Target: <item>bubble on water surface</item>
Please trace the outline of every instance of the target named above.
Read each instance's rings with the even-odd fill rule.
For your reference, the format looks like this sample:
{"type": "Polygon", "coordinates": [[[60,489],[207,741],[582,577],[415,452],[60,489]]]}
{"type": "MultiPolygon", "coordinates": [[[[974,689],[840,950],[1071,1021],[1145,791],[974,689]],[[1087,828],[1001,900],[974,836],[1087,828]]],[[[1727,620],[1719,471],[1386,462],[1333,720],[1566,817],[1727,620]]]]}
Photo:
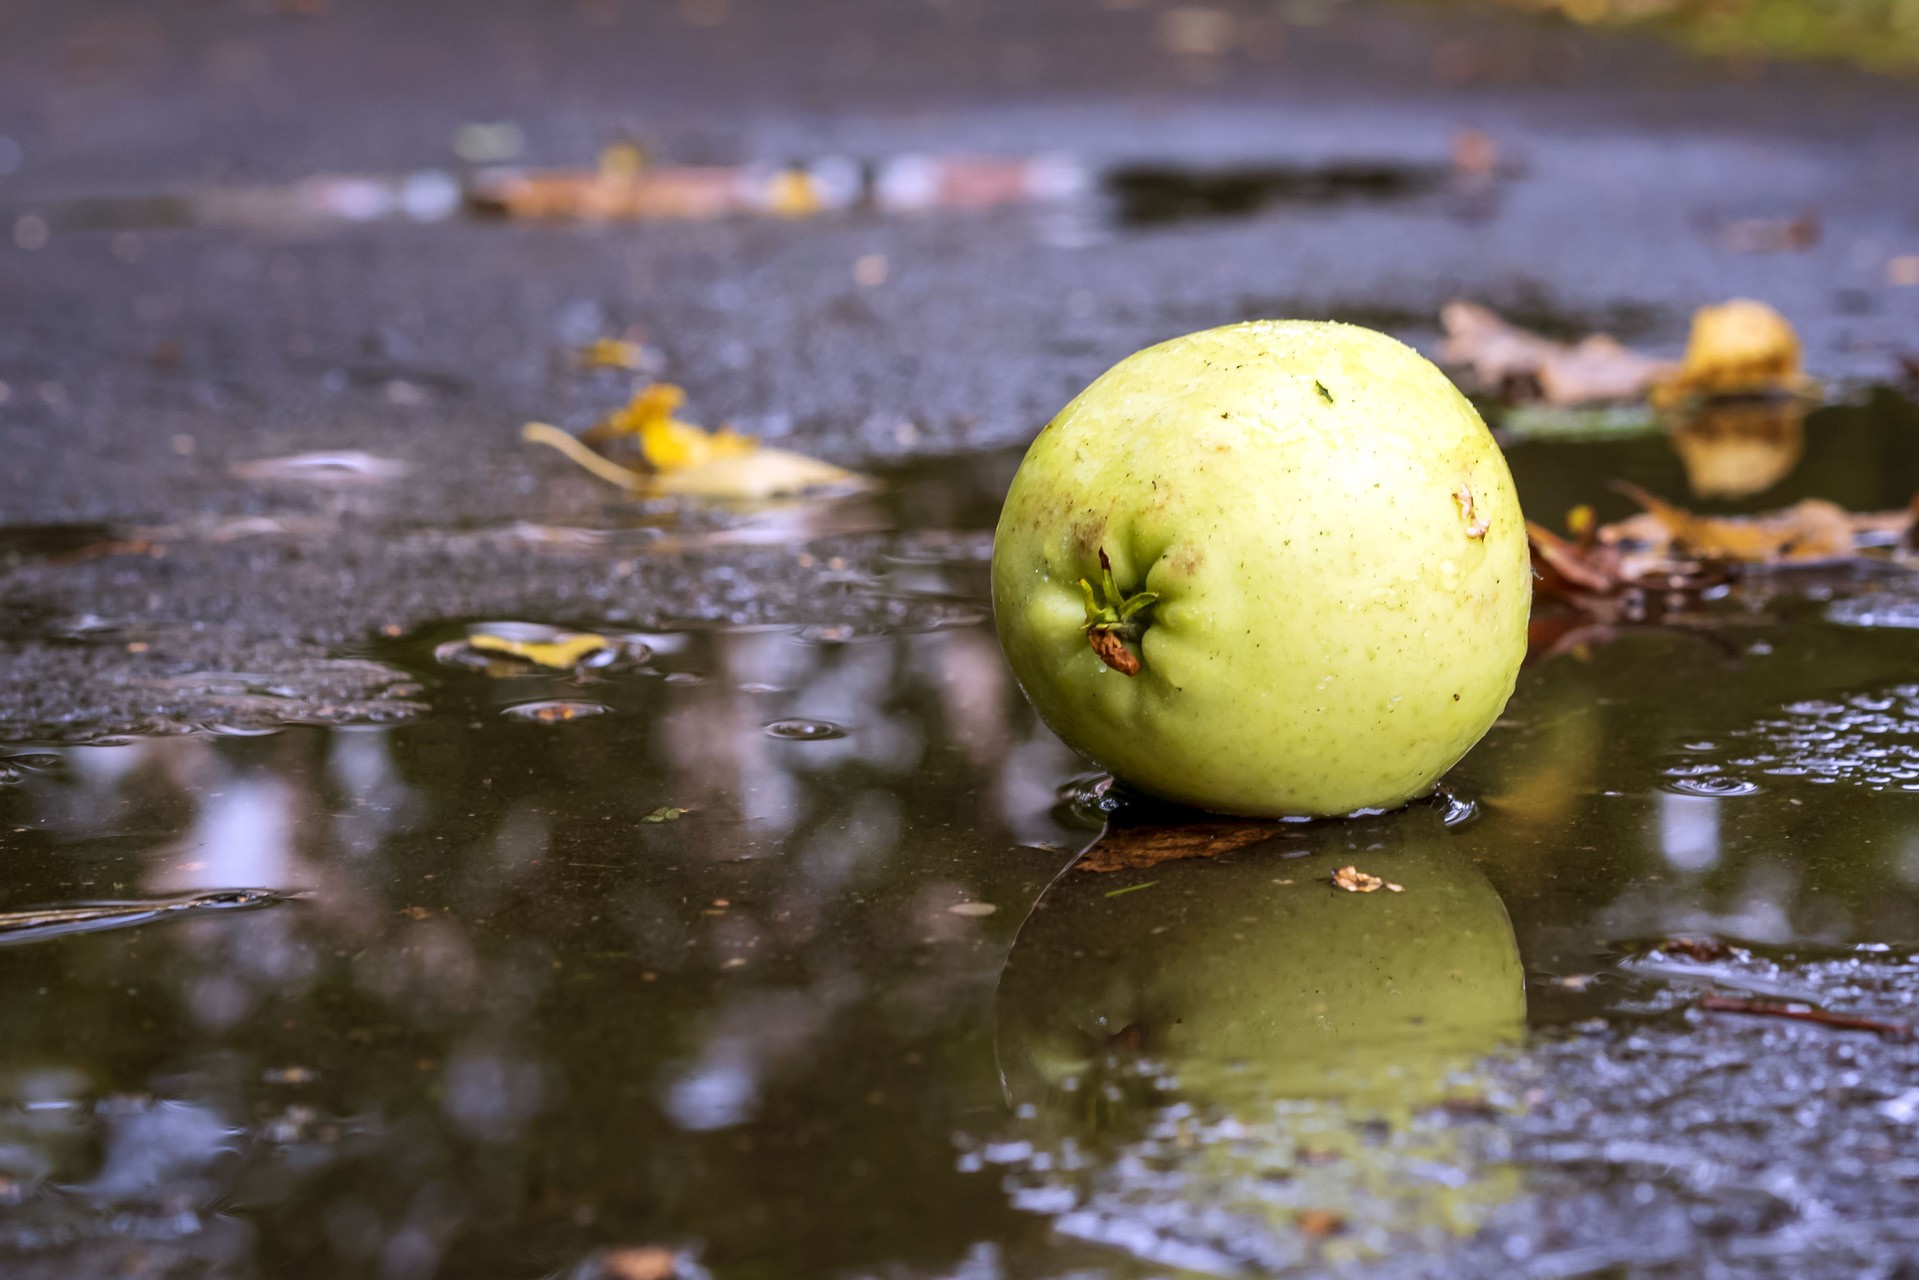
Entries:
{"type": "Polygon", "coordinates": [[[825,720],[801,718],[787,718],[768,722],[764,727],[767,734],[777,738],[800,741],[828,740],[842,738],[848,734],[844,727],[825,720]]]}
{"type": "Polygon", "coordinates": [[[1726,735],[1718,749],[1666,769],[1667,788],[1687,794],[1715,796],[1741,795],[1760,789],[1757,783],[1737,777],[1755,773],[1777,778],[1795,778],[1822,785],[1845,783],[1877,791],[1894,790],[1919,791],[1919,684],[1908,684],[1875,691],[1863,691],[1839,698],[1804,699],[1784,705],[1780,716],[1760,720],[1748,728],[1726,735]]]}
{"type": "Polygon", "coordinates": [[[1672,778],[1667,784],[1667,789],[1681,794],[1717,798],[1723,798],[1755,794],[1761,790],[1759,784],[1743,779],[1712,773],[1708,774],[1672,778]]]}
{"type": "Polygon", "coordinates": [[[608,714],[614,709],[603,703],[580,700],[543,700],[512,705],[503,709],[502,714],[508,718],[542,724],[558,724],[608,714]]]}

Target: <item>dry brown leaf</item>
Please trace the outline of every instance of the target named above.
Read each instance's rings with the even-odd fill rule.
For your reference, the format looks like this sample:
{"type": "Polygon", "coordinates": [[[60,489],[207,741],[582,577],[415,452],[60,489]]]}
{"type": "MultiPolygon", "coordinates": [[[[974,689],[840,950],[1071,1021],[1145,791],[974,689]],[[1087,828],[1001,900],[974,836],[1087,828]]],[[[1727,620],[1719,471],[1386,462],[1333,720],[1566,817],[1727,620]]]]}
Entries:
{"type": "Polygon", "coordinates": [[[1701,517],[1658,498],[1637,486],[1621,481],[1613,486],[1645,508],[1645,515],[1604,527],[1599,534],[1602,544],[1633,543],[1656,554],[1687,553],[1709,560],[1753,564],[1834,559],[1852,555],[1856,549],[1855,531],[1858,519],[1833,502],[1808,498],[1784,510],[1751,517],[1701,517]]]}
{"type": "Polygon", "coordinates": [[[1440,320],[1446,336],[1441,352],[1441,362],[1468,367],[1480,389],[1513,400],[1542,399],[1555,406],[1638,399],[1646,394],[1658,377],[1671,371],[1669,364],[1634,351],[1605,334],[1592,334],[1574,345],[1557,342],[1508,323],[1490,308],[1457,299],[1443,307],[1440,320]]]}
{"type": "Polygon", "coordinates": [[[1145,869],[1167,861],[1200,857],[1210,857],[1240,849],[1280,834],[1284,828],[1272,822],[1219,820],[1166,825],[1112,826],[1076,863],[1077,870],[1100,873],[1131,869],[1145,869]]]}

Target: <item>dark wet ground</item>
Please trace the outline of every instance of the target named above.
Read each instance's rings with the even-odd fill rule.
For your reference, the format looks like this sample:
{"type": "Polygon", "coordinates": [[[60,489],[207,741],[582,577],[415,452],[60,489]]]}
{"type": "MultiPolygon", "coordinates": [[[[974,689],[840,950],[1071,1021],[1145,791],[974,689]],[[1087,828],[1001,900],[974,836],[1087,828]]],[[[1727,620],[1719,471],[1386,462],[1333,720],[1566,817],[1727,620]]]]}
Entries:
{"type": "MultiPolygon", "coordinates": [[[[687,1275],[1002,1276],[1329,1271],[1359,1275],[1906,1275],[1919,1265],[1919,1049],[1910,1038],[1919,929],[1917,587],[1890,567],[1760,577],[1713,606],[1714,624],[1577,636],[1527,670],[1508,715],[1450,780],[1478,816],[1451,826],[1439,807],[1295,830],[1219,858],[1102,875],[1063,869],[1100,828],[1080,763],[1037,724],[1010,683],[986,617],[984,571],[998,499],[1033,428],[1106,364],[1151,339],[1252,314],[1340,315],[1431,343],[1438,306],[1461,293],[1562,334],[1598,326],[1670,354],[1694,305],[1748,293],[1790,314],[1833,401],[1806,421],[1803,459],[1749,508],[1820,495],[1859,510],[1902,506],[1919,486],[1919,408],[1886,385],[1915,344],[1919,289],[1890,282],[1887,260],[1919,251],[1910,87],[1827,69],[1732,70],[1563,30],[1356,4],[1251,11],[1227,51],[1168,53],[1163,7],[774,5],[341,7],[317,19],[210,6],[89,12],[15,3],[0,50],[0,388],[0,939],[0,1246],[7,1275],[642,1275],[636,1245],[684,1250],[687,1275]],[[191,225],[202,193],[326,174],[453,173],[459,124],[518,121],[532,162],[579,165],[626,131],[681,159],[727,162],[962,149],[1068,157],[1092,182],[1078,198],[1001,211],[588,228],[475,221],[191,225]],[[572,347],[637,326],[695,412],[882,475],[884,489],[849,501],[717,511],[634,505],[516,439],[527,417],[578,425],[624,397],[625,378],[570,369],[572,347]],[[458,647],[472,625],[509,620],[597,629],[623,652],[583,675],[510,673],[458,647]],[[1724,228],[1817,209],[1818,241],[1793,253],[1737,253],[1724,228]],[[1703,1008],[1707,992],[1883,1021],[1877,1032],[1703,1008]],[[1502,162],[1484,182],[1454,172],[1453,141],[1469,126],[1495,140],[1502,162]],[[1403,883],[1404,894],[1335,895],[1324,878],[1349,861],[1403,883]],[[261,469],[261,459],[351,449],[351,468],[261,469]],[[1337,1051],[1301,1052],[1304,1027],[1335,1029],[1337,1051]]],[[[1688,500],[1681,454],[1649,436],[1509,448],[1528,512],[1549,522],[1578,501],[1625,515],[1608,477],[1688,500]]]]}

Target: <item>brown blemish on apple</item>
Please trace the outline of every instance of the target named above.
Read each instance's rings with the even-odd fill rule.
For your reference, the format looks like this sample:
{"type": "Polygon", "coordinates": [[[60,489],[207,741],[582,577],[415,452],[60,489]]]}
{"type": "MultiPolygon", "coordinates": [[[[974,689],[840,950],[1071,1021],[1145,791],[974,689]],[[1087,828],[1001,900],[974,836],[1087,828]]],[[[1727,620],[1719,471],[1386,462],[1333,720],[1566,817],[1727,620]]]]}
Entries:
{"type": "Polygon", "coordinates": [[[1474,496],[1468,484],[1463,480],[1453,496],[1459,508],[1461,519],[1466,522],[1466,535],[1469,539],[1483,540],[1490,528],[1489,520],[1483,517],[1476,517],[1474,496]]]}
{"type": "Polygon", "coordinates": [[[1176,576],[1191,577],[1203,562],[1205,557],[1204,550],[1195,544],[1188,543],[1181,546],[1171,553],[1168,562],[1169,567],[1176,576]]]}
{"type": "Polygon", "coordinates": [[[1101,547],[1105,524],[1103,519],[1088,513],[1075,519],[1070,530],[1070,544],[1077,558],[1090,557],[1101,547]]]}

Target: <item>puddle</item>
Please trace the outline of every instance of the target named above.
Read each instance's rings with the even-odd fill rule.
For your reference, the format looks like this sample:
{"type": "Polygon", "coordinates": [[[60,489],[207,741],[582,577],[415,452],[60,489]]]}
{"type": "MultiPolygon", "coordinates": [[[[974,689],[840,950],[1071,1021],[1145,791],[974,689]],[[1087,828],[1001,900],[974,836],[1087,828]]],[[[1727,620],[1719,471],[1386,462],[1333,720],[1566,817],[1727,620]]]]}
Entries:
{"type": "Polygon", "coordinates": [[[1197,167],[1171,163],[1127,162],[1100,168],[1066,156],[928,155],[859,159],[834,157],[799,165],[663,166],[632,174],[487,166],[459,174],[431,169],[405,174],[322,174],[279,186],[220,186],[156,194],[78,196],[0,210],[0,223],[30,222],[37,236],[211,227],[275,234],[312,234],[339,227],[385,222],[439,223],[458,217],[556,223],[700,222],[723,218],[799,219],[860,214],[899,217],[978,214],[1008,207],[1054,212],[1088,208],[1093,195],[1105,199],[1111,219],[1123,228],[1249,216],[1273,207],[1409,200],[1445,191],[1459,178],[1451,164],[1353,158],[1316,163],[1266,162],[1197,167]]]}
{"type": "MultiPolygon", "coordinates": [[[[984,607],[992,496],[1010,461],[906,471],[885,552],[829,570],[843,587],[912,603],[898,624],[645,630],[595,618],[459,619],[370,645],[352,672],[402,682],[416,711],[398,722],[287,725],[250,700],[284,697],[243,672],[189,677],[183,700],[262,713],[229,729],[0,749],[1,940],[0,1251],[51,1273],[585,1275],[678,1254],[681,1274],[948,1276],[1222,1274],[1810,1274],[1823,1258],[1844,1274],[1906,1256],[1919,1046],[1892,1031],[1919,1021],[1919,793],[1919,703],[1908,629],[1841,606],[1907,589],[1889,576],[1782,577],[1714,604],[1714,638],[1636,629],[1529,666],[1508,711],[1437,802],[1336,823],[1277,824],[1199,856],[1066,865],[1126,801],[1037,724],[1005,669],[984,607]],[[301,895],[297,907],[232,911],[236,885],[301,895]],[[1400,892],[1340,892],[1342,867],[1400,886],[1400,892]]],[[[1799,463],[1749,507],[1818,492],[1861,508],[1899,505],[1919,486],[1919,418],[1891,397],[1812,414],[1799,463]]],[[[1597,481],[1616,474],[1681,497],[1686,463],[1661,438],[1515,445],[1512,462],[1533,509],[1611,499],[1597,481]]]]}
{"type": "Polygon", "coordinates": [[[1279,205],[1321,205],[1348,202],[1386,202],[1412,199],[1443,190],[1453,175],[1446,166],[1388,162],[1343,161],[1317,165],[1274,164],[1201,168],[1144,164],[1118,167],[1103,175],[1103,187],[1113,203],[1115,219],[1123,226],[1142,227],[1197,220],[1246,217],[1279,205]]]}

